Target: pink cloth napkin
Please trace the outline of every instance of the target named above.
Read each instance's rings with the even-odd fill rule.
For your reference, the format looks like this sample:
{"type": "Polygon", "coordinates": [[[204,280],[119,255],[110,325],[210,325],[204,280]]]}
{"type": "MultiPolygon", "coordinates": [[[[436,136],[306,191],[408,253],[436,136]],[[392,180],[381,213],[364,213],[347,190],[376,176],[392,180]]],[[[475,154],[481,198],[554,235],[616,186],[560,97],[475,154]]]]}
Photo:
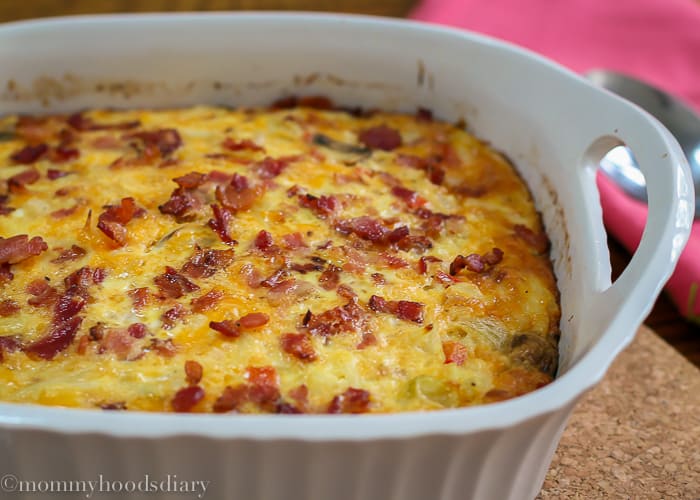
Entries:
{"type": "MultiPolygon", "coordinates": [[[[423,0],[411,14],[414,19],[464,28],[506,40],[533,50],[578,72],[599,68],[606,68],[641,78],[678,96],[700,112],[700,0],[423,0]]],[[[639,243],[646,219],[646,206],[630,198],[601,173],[598,180],[605,223],[609,232],[629,250],[634,251],[639,243]]],[[[666,289],[679,309],[687,318],[700,323],[700,222],[696,221],[688,244],[666,289]]]]}

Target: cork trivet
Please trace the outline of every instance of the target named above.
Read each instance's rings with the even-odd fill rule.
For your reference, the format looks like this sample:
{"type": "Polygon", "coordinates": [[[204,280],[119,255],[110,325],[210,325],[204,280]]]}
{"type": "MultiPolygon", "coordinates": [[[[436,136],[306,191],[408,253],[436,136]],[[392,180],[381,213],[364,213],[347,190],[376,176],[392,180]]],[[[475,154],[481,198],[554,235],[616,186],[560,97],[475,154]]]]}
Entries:
{"type": "Polygon", "coordinates": [[[642,327],[631,345],[619,356],[600,385],[584,397],[574,412],[563,435],[538,499],[643,498],[657,499],[666,498],[700,499],[700,371],[649,329],[642,327]]]}

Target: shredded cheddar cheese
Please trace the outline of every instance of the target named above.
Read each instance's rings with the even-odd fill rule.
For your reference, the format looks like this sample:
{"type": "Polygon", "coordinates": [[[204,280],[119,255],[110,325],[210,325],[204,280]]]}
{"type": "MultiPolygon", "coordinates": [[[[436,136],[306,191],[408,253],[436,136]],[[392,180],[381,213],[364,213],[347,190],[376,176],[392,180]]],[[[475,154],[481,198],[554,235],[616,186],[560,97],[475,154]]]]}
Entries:
{"type": "Polygon", "coordinates": [[[492,402],[524,394],[550,382],[556,369],[560,310],[546,237],[526,186],[502,155],[458,127],[434,120],[424,110],[415,115],[336,110],[324,98],[306,98],[263,109],[194,108],[169,110],[90,111],[69,116],[0,117],[0,397],[2,401],[74,407],[155,411],[317,413],[394,412],[448,408],[492,402]]]}

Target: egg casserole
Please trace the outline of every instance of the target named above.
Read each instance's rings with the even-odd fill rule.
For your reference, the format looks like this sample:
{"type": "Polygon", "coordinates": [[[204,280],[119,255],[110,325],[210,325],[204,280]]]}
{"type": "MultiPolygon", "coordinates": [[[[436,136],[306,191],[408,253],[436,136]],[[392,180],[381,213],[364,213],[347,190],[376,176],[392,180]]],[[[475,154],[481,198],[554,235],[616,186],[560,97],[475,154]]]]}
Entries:
{"type": "Polygon", "coordinates": [[[426,110],[405,114],[337,108],[324,97],[286,98],[267,108],[237,109],[204,106],[169,110],[91,110],[70,115],[0,117],[0,401],[114,410],[241,413],[379,413],[450,408],[500,401],[530,392],[552,381],[557,367],[560,309],[547,238],[527,187],[502,155],[458,126],[437,121],[426,110]]]}

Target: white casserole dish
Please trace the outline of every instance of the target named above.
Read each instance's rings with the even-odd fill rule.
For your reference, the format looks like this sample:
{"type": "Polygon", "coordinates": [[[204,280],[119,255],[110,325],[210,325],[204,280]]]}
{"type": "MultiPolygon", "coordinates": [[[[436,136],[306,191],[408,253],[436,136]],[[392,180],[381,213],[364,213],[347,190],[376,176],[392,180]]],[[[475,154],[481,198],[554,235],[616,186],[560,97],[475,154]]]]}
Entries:
{"type": "MultiPolygon", "coordinates": [[[[530,186],[551,238],[563,310],[559,376],[555,382],[527,396],[492,405],[439,412],[365,416],[304,416],[180,415],[76,410],[0,403],[0,471],[25,481],[120,480],[166,479],[210,481],[205,494],[210,498],[263,499],[382,499],[533,498],[539,489],[568,416],[580,396],[600,380],[613,359],[631,340],[671,272],[690,232],[694,189],[679,145],[658,122],[633,105],[593,87],[581,78],[524,50],[473,34],[411,22],[363,17],[298,14],[205,14],[84,17],[34,21],[0,26],[0,114],[68,111],[90,106],[177,106],[201,103],[240,105],[266,104],[285,94],[325,94],[340,104],[412,111],[422,105],[446,120],[466,119],[471,130],[508,154],[530,186]],[[612,147],[624,142],[633,149],[649,184],[650,215],[642,243],[624,274],[611,286],[609,258],[594,177],[598,160],[612,147]]],[[[96,498],[125,498],[102,491],[96,498]]],[[[147,498],[165,498],[170,495],[151,491],[147,498]]],[[[36,498],[36,493],[17,494],[11,498],[36,498]]]]}

